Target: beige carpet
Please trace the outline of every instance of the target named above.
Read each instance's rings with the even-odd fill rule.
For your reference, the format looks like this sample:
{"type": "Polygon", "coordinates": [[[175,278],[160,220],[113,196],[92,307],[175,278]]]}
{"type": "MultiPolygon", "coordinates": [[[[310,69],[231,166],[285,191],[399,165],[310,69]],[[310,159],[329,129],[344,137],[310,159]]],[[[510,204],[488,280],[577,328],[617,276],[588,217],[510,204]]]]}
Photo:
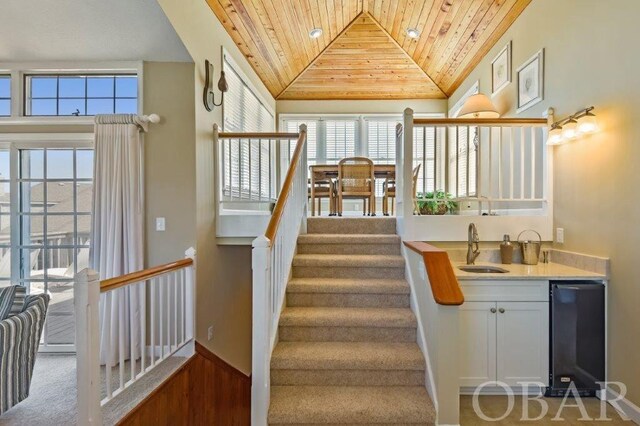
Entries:
{"type": "Polygon", "coordinates": [[[410,289],[404,275],[405,265],[394,218],[308,218],[308,234],[300,236],[293,264],[292,278],[287,287],[287,305],[281,316],[279,326],[279,341],[272,355],[271,374],[271,403],[268,424],[414,424],[429,425],[435,423],[435,410],[425,388],[425,360],[416,342],[417,321],[410,307],[410,289]]]}
{"type": "MultiPolygon", "coordinates": [[[[0,425],[33,426],[63,426],[76,424],[76,400],[77,396],[76,381],[76,359],[75,355],[38,354],[35,365],[29,397],[5,413],[0,418],[0,425]]],[[[118,397],[108,403],[103,410],[104,425],[113,425],[125,414],[138,404],[148,393],[156,387],[185,362],[186,358],[174,357],[166,360],[150,373],[146,375],[118,397]]],[[[112,381],[114,385],[118,378],[114,377],[112,381]]]]}

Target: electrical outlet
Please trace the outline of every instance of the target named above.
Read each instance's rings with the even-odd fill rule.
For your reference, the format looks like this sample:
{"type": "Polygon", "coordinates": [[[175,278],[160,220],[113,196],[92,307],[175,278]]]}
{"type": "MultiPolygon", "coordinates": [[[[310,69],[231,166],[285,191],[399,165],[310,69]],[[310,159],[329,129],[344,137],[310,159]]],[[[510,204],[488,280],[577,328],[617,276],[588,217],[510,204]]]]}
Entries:
{"type": "Polygon", "coordinates": [[[211,326],[208,328],[208,332],[207,337],[208,341],[211,341],[213,338],[213,326],[211,326]]]}
{"type": "Polygon", "coordinates": [[[157,217],[156,220],[156,231],[160,231],[161,232],[166,230],[166,222],[164,217],[157,217]]]}
{"type": "Polygon", "coordinates": [[[564,229],[562,228],[557,228],[556,231],[556,242],[560,244],[563,244],[564,242],[564,229]]]}

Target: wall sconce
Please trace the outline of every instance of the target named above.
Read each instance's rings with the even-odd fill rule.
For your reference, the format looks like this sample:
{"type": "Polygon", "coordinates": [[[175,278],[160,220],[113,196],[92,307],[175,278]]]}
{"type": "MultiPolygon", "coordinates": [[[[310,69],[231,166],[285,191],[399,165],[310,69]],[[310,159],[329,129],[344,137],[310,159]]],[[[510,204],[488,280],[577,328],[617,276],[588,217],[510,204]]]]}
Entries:
{"type": "Polygon", "coordinates": [[[210,61],[205,60],[205,85],[203,95],[203,101],[206,111],[212,111],[213,107],[221,106],[223,102],[225,92],[228,91],[228,85],[226,80],[224,71],[221,71],[218,83],[218,88],[221,92],[221,98],[220,103],[215,103],[215,96],[213,90],[213,79],[214,68],[210,61]]]}
{"type": "Polygon", "coordinates": [[[584,134],[589,134],[598,131],[599,127],[595,116],[592,112],[595,108],[592,106],[581,110],[570,116],[562,120],[557,121],[552,124],[549,133],[547,141],[547,145],[559,145],[575,139],[584,134]]]}

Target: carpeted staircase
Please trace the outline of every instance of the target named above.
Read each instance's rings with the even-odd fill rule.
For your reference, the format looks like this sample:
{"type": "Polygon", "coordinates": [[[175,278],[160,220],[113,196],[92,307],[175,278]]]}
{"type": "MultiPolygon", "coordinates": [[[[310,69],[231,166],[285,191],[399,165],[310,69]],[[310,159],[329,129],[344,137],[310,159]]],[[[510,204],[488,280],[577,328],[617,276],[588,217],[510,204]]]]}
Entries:
{"type": "Polygon", "coordinates": [[[287,288],[287,306],[282,313],[279,326],[279,341],[273,353],[271,367],[271,403],[268,424],[308,425],[313,424],[435,424],[435,411],[425,388],[425,360],[416,342],[416,319],[409,306],[410,288],[404,277],[404,260],[400,253],[400,239],[396,234],[395,218],[308,218],[307,233],[298,239],[298,253],[294,258],[292,276],[287,288]]]}

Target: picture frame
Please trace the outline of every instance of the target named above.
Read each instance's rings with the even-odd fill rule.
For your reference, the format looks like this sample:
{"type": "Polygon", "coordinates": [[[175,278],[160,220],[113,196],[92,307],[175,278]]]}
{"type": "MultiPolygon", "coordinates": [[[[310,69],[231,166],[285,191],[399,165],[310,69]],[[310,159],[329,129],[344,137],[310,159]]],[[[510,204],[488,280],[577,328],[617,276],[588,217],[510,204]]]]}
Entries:
{"type": "Polygon", "coordinates": [[[503,89],[511,83],[512,79],[512,62],[511,47],[512,43],[510,40],[491,62],[492,86],[492,96],[496,95],[503,89]]]}
{"type": "Polygon", "coordinates": [[[544,49],[541,49],[518,68],[516,73],[517,85],[517,113],[525,111],[543,100],[544,96],[544,49]]]}

